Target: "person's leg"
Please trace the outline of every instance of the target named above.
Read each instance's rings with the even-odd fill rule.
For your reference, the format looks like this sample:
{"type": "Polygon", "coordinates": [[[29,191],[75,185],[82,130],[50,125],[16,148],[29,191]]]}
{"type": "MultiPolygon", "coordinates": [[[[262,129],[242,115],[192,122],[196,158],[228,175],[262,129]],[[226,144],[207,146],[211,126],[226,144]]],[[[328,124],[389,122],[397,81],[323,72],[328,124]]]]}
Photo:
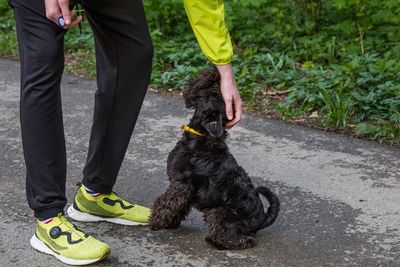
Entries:
{"type": "Polygon", "coordinates": [[[17,34],[20,54],[21,74],[20,119],[24,154],[26,166],[26,191],[29,205],[34,211],[35,218],[46,218],[53,217],[62,212],[66,203],[65,191],[66,169],[66,156],[61,103],[60,82],[64,66],[63,44],[65,31],[57,27],[54,23],[46,19],[44,1],[24,0],[13,0],[9,2],[13,7],[17,28],[17,34]]]}
{"type": "Polygon", "coordinates": [[[45,13],[44,0],[13,0],[9,2],[13,8],[16,21],[21,65],[21,90],[20,109],[22,134],[24,153],[27,171],[26,177],[27,184],[26,188],[29,206],[34,210],[34,214],[37,219],[35,233],[30,240],[31,246],[38,251],[54,256],[65,264],[76,265],[89,264],[104,259],[111,252],[108,245],[86,234],[72,225],[62,214],[66,203],[65,191],[66,173],[66,156],[61,104],[60,83],[64,65],[63,47],[64,31],[46,18],[45,13]],[[47,220],[39,220],[42,218],[50,218],[47,220]]]}
{"type": "Polygon", "coordinates": [[[83,172],[84,176],[83,181],[84,185],[95,192],[107,194],[111,192],[114,185],[129,142],[149,83],[153,48],[144,12],[142,1],[138,0],[98,0],[94,1],[84,0],[83,5],[95,37],[97,68],[97,79],[98,89],[95,96],[95,106],[89,147],[86,165],[83,172]]]}

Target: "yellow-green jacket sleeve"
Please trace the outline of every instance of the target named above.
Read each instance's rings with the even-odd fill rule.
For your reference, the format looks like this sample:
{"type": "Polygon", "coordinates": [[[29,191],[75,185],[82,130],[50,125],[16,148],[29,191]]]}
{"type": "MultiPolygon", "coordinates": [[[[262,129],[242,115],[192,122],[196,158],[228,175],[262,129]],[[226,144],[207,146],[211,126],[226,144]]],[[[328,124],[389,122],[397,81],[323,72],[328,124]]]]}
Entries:
{"type": "Polygon", "coordinates": [[[201,49],[206,57],[214,64],[219,65],[231,63],[230,62],[233,56],[233,49],[229,32],[225,23],[224,12],[224,4],[223,0],[184,0],[184,4],[187,15],[194,33],[196,37],[201,49]]]}

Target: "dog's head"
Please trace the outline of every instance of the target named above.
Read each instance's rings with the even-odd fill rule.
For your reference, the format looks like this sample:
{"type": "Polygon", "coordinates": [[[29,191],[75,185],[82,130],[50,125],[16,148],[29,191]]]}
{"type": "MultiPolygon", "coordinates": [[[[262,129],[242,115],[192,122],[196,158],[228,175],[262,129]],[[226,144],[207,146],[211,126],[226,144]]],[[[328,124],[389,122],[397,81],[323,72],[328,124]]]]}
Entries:
{"type": "Polygon", "coordinates": [[[220,76],[217,69],[213,68],[205,71],[192,81],[189,84],[188,88],[183,93],[183,95],[186,107],[196,110],[191,121],[196,127],[200,127],[200,131],[206,131],[211,136],[217,138],[221,137],[225,132],[224,126],[228,120],[225,111],[225,105],[220,90],[220,76]]]}

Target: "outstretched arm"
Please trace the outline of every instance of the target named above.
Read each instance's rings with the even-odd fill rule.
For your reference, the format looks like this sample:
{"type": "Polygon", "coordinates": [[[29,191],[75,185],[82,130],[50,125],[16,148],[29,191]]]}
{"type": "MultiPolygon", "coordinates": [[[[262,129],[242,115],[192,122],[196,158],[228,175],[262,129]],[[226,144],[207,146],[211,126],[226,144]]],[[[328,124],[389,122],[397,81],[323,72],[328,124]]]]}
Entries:
{"type": "Polygon", "coordinates": [[[233,50],[229,32],[226,26],[224,16],[224,4],[223,0],[184,0],[185,9],[191,25],[200,46],[204,54],[211,62],[217,66],[221,76],[221,92],[225,102],[227,116],[230,121],[226,125],[227,128],[231,128],[241,120],[242,102],[236,84],[232,67],[230,63],[233,56],[233,50]]]}

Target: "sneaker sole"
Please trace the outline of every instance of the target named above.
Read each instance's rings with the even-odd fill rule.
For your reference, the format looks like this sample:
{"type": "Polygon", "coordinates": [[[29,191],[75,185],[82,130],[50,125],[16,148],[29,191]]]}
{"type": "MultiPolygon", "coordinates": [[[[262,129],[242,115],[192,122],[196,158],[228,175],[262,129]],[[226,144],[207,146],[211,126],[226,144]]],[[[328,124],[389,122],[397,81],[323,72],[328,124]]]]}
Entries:
{"type": "Polygon", "coordinates": [[[81,265],[86,265],[94,263],[102,260],[106,258],[109,254],[109,252],[102,257],[97,259],[79,260],[75,259],[71,259],[56,253],[52,250],[44,243],[34,235],[33,236],[30,240],[30,245],[36,250],[43,253],[54,256],[56,258],[63,263],[70,265],[78,266],[81,265]]]}
{"type": "Polygon", "coordinates": [[[135,226],[148,225],[148,223],[135,222],[119,218],[109,218],[101,217],[82,212],[77,210],[71,205],[67,210],[67,213],[69,217],[77,221],[86,222],[99,222],[103,221],[104,222],[108,222],[122,225],[135,226]]]}

